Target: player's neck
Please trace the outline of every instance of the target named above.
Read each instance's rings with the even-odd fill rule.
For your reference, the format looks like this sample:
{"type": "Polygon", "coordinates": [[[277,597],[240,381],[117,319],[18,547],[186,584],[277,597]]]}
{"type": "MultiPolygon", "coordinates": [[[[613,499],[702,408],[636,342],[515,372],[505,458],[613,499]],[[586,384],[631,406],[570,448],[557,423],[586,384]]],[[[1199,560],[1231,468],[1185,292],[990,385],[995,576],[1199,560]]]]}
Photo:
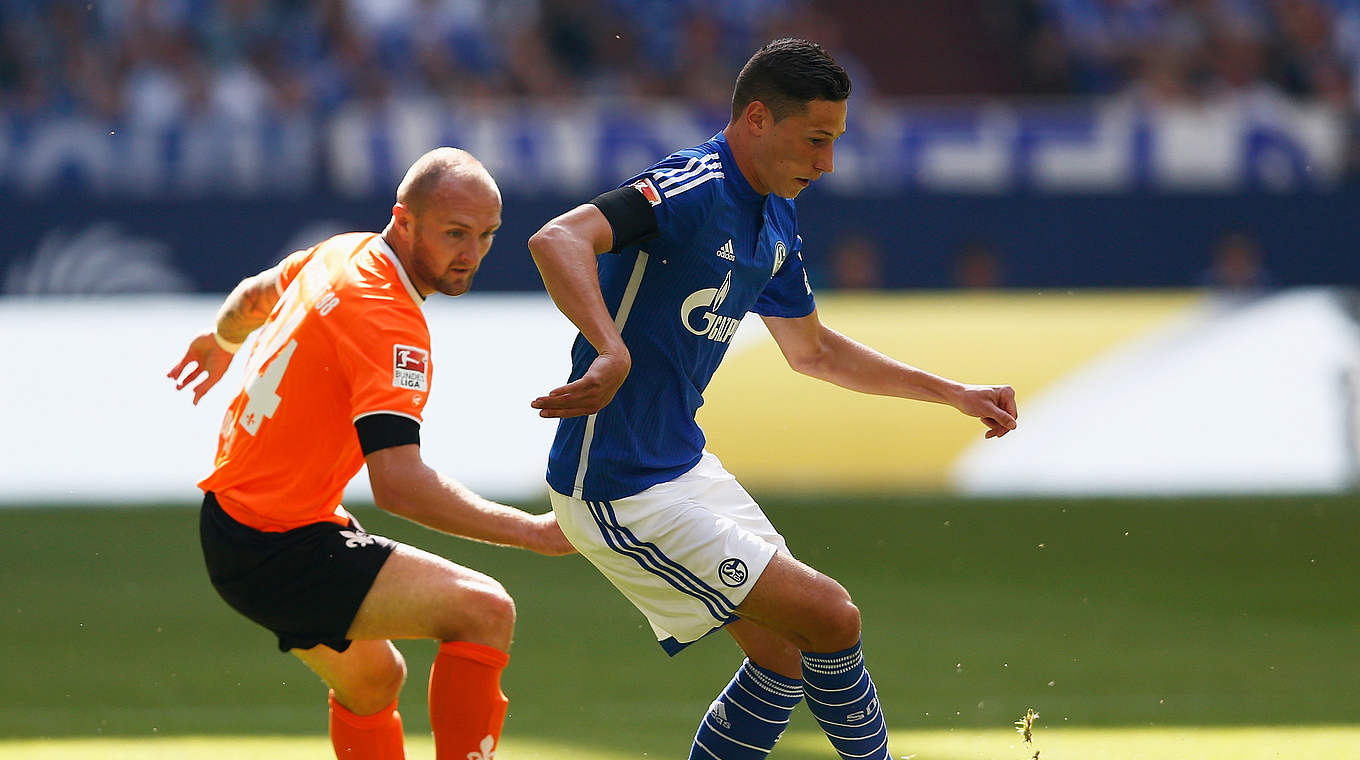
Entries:
{"type": "Polygon", "coordinates": [[[394,227],[393,222],[390,221],[380,235],[395,255],[400,265],[421,297],[426,299],[434,292],[434,288],[419,281],[412,260],[412,254],[410,246],[401,245],[394,227]]]}
{"type": "Polygon", "coordinates": [[[768,195],[770,191],[759,179],[753,158],[753,146],[749,143],[750,137],[742,133],[736,124],[730,124],[722,131],[739,171],[753,190],[760,195],[768,195]]]}
{"type": "Polygon", "coordinates": [[[394,224],[391,220],[379,235],[402,263],[409,269],[409,264],[401,254],[399,245],[396,244],[397,236],[394,229],[394,224]]]}

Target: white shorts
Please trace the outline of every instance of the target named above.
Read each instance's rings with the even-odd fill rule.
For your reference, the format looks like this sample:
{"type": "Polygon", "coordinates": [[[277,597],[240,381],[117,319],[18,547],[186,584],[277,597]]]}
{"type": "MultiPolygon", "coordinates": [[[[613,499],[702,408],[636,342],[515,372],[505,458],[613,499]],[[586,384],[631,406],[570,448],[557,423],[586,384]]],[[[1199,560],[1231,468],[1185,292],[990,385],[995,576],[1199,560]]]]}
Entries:
{"type": "Polygon", "coordinates": [[[734,613],[778,550],[788,551],[785,542],[756,503],[714,455],[705,451],[699,463],[685,474],[626,498],[601,502],[580,500],[551,491],[551,502],[560,527],[571,543],[647,617],[661,645],[670,655],[738,617],[734,613]]]}

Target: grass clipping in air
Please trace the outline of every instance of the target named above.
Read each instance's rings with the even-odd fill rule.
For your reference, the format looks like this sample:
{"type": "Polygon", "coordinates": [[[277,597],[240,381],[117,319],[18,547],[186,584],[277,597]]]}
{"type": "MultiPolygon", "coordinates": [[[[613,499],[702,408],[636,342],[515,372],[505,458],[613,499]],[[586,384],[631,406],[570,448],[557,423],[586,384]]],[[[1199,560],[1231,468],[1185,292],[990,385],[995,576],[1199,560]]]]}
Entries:
{"type": "MultiPolygon", "coordinates": [[[[1026,746],[1033,747],[1033,730],[1034,724],[1040,716],[1034,709],[1029,708],[1024,716],[1019,720],[1014,723],[1017,731],[1021,734],[1026,746]]],[[[1039,760],[1040,754],[1040,750],[1036,749],[1033,754],[1031,760],[1039,760]]]]}

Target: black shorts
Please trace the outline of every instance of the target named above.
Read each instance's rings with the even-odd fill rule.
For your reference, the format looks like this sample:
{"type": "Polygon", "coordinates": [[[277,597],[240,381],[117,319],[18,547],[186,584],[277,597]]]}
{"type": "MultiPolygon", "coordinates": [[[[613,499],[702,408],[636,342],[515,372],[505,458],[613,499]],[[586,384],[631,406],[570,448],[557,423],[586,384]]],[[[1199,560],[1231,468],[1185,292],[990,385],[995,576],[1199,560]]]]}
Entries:
{"type": "Polygon", "coordinates": [[[322,643],[341,653],[352,643],[345,636],[376,576],[398,543],[384,537],[367,534],[353,517],[348,527],[328,522],[315,523],[284,532],[263,532],[237,522],[222,510],[212,492],[206,492],[200,514],[200,535],[206,566],[212,584],[225,601],[237,611],[276,634],[280,651],[308,649],[322,643]]]}

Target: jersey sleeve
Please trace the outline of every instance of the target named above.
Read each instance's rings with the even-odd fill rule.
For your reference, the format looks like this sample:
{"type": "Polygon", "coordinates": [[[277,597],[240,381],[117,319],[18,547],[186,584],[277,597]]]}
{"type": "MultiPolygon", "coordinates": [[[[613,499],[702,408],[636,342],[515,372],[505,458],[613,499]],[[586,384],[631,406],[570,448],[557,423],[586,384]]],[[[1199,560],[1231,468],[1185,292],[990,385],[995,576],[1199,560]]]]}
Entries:
{"type": "Polygon", "coordinates": [[[784,318],[799,318],[811,314],[815,308],[815,301],[802,256],[802,236],[796,236],[794,250],[780,265],[757,299],[752,311],[760,315],[784,318]]]}
{"type": "Polygon", "coordinates": [[[379,413],[395,414],[420,422],[428,396],[432,375],[429,334],[418,314],[392,304],[355,310],[337,325],[335,337],[341,367],[349,384],[351,420],[379,413]]]}
{"type": "Polygon", "coordinates": [[[296,251],[286,257],[277,265],[278,277],[277,283],[279,294],[283,293],[302,269],[311,259],[320,246],[319,245],[307,249],[296,251]]]}
{"type": "Polygon", "coordinates": [[[722,171],[696,158],[672,156],[624,183],[621,187],[632,187],[638,190],[649,203],[656,218],[658,233],[646,243],[648,250],[663,249],[669,254],[683,253],[690,239],[702,228],[713,203],[713,192],[718,183],[708,181],[722,176],[722,171]]]}

